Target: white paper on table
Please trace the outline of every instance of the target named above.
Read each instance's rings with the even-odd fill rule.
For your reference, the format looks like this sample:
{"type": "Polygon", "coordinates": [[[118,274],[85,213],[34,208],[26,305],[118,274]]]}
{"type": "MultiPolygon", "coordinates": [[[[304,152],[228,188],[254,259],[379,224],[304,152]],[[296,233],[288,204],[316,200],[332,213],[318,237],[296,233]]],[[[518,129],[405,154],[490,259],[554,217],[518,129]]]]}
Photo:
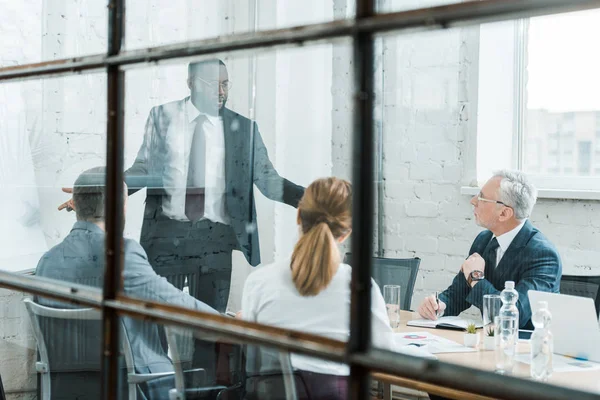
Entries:
{"type": "Polygon", "coordinates": [[[397,346],[412,346],[419,347],[433,354],[448,353],[473,352],[477,350],[473,348],[467,347],[461,344],[439,336],[426,332],[403,332],[399,333],[395,333],[394,339],[397,346]]]}
{"type": "MultiPolygon", "coordinates": [[[[575,372],[596,370],[600,369],[600,363],[597,363],[589,361],[581,360],[556,354],[552,354],[552,367],[554,372],[575,372]]],[[[531,355],[528,353],[515,354],[515,360],[522,363],[529,365],[531,364],[531,355]]]]}

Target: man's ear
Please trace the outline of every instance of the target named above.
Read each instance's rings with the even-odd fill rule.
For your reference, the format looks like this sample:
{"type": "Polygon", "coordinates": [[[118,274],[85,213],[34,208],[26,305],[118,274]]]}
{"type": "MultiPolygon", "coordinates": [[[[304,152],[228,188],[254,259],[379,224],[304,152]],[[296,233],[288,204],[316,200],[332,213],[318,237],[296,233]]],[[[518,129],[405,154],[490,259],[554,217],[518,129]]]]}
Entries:
{"type": "Polygon", "coordinates": [[[502,221],[506,221],[510,219],[514,216],[514,210],[510,207],[504,207],[502,211],[501,210],[500,219],[502,221]]]}

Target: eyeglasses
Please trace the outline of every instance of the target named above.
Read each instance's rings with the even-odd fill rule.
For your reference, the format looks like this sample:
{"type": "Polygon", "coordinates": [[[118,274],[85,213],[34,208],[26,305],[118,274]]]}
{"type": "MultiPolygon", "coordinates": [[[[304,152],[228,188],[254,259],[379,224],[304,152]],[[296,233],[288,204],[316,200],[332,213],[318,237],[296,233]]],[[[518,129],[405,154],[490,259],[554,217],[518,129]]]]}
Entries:
{"type": "Polygon", "coordinates": [[[231,81],[225,81],[221,82],[217,81],[208,81],[199,77],[195,77],[191,79],[195,81],[197,80],[200,81],[210,88],[215,89],[219,88],[225,91],[230,90],[232,85],[231,81]]]}
{"type": "Polygon", "coordinates": [[[500,201],[496,200],[489,199],[483,198],[481,193],[480,192],[477,196],[477,200],[478,202],[480,201],[485,202],[499,204],[507,207],[511,207],[500,201]]]}

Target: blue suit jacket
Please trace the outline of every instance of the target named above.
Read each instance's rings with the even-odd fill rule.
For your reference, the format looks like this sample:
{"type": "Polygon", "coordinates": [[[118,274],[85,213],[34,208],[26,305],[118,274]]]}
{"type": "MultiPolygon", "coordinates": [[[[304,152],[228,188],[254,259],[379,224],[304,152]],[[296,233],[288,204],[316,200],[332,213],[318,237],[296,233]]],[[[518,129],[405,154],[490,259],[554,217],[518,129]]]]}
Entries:
{"type": "MultiPolygon", "coordinates": [[[[59,280],[97,287],[102,287],[105,263],[104,253],[105,233],[93,223],[78,221],[65,239],[46,253],[39,262],[36,271],[36,275],[59,280]]],[[[211,313],[217,313],[212,308],[184,293],[172,285],[164,278],[157,275],[148,262],[145,252],[138,243],[130,239],[124,239],[124,260],[123,283],[124,291],[128,296],[157,301],[211,313]]],[[[162,345],[159,335],[159,325],[142,320],[122,317],[132,350],[136,371],[142,373],[169,372],[173,370],[172,363],[162,345]]],[[[65,328],[59,323],[67,321],[55,321],[53,331],[59,333],[51,347],[65,345],[73,347],[74,341],[86,339],[75,337],[78,328],[65,328]]],[[[100,345],[88,339],[88,344],[83,343],[79,346],[86,355],[82,361],[89,366],[100,367],[100,345]]],[[[53,307],[67,308],[72,307],[46,298],[39,298],[38,303],[53,307]]]]}
{"type": "MultiPolygon", "coordinates": [[[[514,239],[495,269],[490,282],[487,278],[476,284],[473,288],[469,287],[463,273],[459,272],[448,289],[441,293],[439,297],[447,306],[444,315],[452,316],[457,315],[472,305],[482,310],[483,296],[487,294],[499,294],[504,288],[505,281],[515,281],[515,287],[519,294],[517,306],[519,310],[519,326],[523,329],[531,329],[531,309],[527,294],[528,290],[534,290],[559,293],[560,281],[562,274],[562,265],[559,253],[549,240],[527,220],[521,230],[514,239]]],[[[478,252],[481,256],[493,236],[492,231],[486,230],[478,235],[472,245],[468,255],[478,252]]]]}

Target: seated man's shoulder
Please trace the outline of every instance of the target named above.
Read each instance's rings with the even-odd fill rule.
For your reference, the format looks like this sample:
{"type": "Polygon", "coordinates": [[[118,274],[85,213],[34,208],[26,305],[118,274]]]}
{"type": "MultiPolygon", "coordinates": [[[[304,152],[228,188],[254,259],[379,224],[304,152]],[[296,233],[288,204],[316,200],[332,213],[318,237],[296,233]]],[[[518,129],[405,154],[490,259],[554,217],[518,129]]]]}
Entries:
{"type": "Polygon", "coordinates": [[[534,228],[533,233],[529,240],[528,245],[532,250],[543,250],[548,252],[555,253],[558,255],[558,251],[553,243],[540,231],[536,228],[534,228]]]}
{"type": "Polygon", "coordinates": [[[141,245],[137,241],[128,238],[124,238],[124,249],[125,257],[131,257],[142,258],[147,260],[147,256],[145,251],[141,245]]]}

